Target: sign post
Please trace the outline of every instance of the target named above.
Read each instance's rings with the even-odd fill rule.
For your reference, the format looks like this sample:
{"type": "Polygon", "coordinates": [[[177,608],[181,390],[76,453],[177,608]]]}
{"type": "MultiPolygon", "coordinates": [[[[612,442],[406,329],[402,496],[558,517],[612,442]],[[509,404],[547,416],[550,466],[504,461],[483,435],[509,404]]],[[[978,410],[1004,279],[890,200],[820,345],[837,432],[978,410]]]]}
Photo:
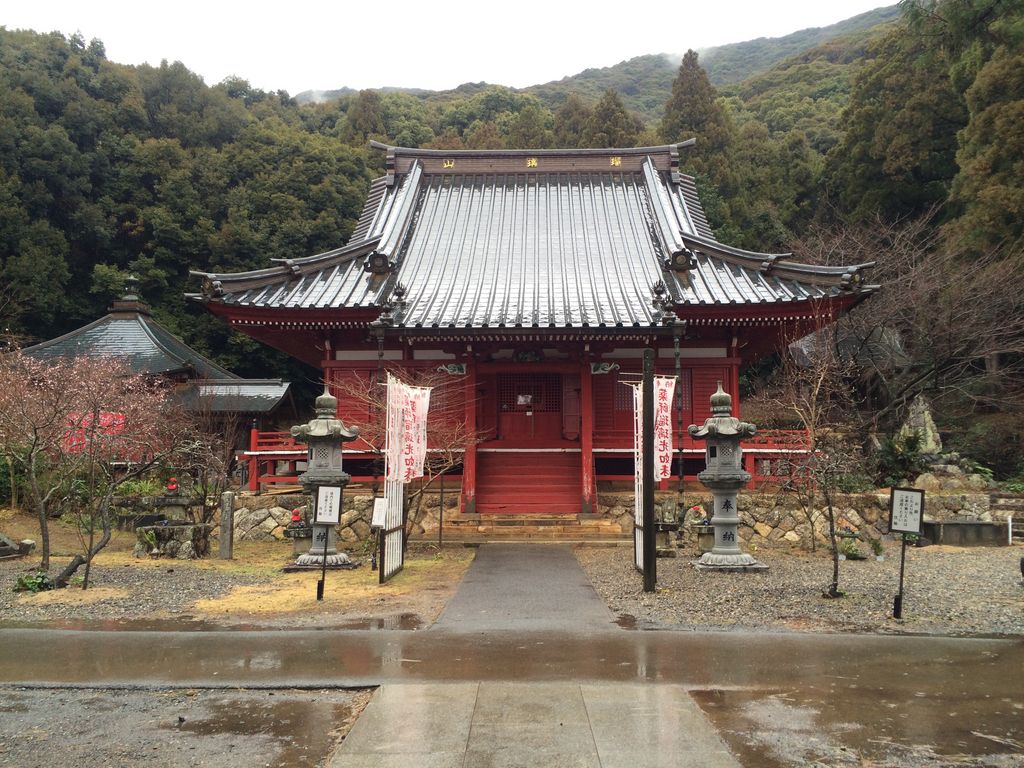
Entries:
{"type": "MultiPolygon", "coordinates": [[[[342,487],[318,486],[314,512],[314,519],[315,535],[323,534],[325,543],[329,534],[329,527],[339,524],[341,507],[342,487]]],[[[317,600],[322,602],[324,594],[327,557],[321,558],[321,576],[317,586],[317,600]]]]}
{"type": "Polygon", "coordinates": [[[901,533],[902,542],[900,566],[899,591],[894,598],[893,611],[893,618],[902,619],[904,592],[905,558],[908,535],[919,536],[921,532],[921,526],[924,510],[924,490],[909,488],[893,488],[891,491],[889,528],[891,533],[896,532],[901,533]]]}

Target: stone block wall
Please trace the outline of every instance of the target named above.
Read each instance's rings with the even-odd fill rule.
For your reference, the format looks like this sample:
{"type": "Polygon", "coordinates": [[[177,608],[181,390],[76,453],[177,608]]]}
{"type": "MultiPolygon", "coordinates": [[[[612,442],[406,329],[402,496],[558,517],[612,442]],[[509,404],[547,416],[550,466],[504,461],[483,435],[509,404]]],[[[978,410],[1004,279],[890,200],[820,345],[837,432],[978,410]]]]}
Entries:
{"type": "MultiPolygon", "coordinates": [[[[758,547],[790,546],[810,548],[812,538],[816,545],[828,543],[828,521],[824,502],[820,498],[813,508],[805,511],[792,496],[768,492],[746,492],[738,495],[738,505],[741,522],[739,531],[744,543],[758,547]]],[[[835,508],[837,527],[850,529],[867,539],[879,538],[888,531],[889,495],[887,491],[858,494],[841,494],[836,497],[835,508]]],[[[988,493],[949,492],[926,493],[926,519],[944,522],[970,520],[991,521],[988,493]]],[[[628,535],[633,530],[633,493],[602,493],[599,498],[599,513],[616,521],[628,535]]],[[[692,535],[690,525],[709,516],[712,510],[712,494],[688,492],[683,498],[687,509],[699,504],[705,512],[688,514],[683,535],[692,535]]],[[[677,520],[676,493],[656,493],[655,514],[657,519],[673,521],[677,520]]]]}
{"type": "MultiPolygon", "coordinates": [[[[820,500],[811,511],[804,511],[792,496],[768,492],[748,492],[739,494],[740,534],[747,547],[810,547],[812,538],[817,546],[828,542],[828,527],[824,503],[820,500]]],[[[258,496],[238,495],[235,500],[235,541],[262,541],[285,540],[284,530],[290,522],[292,509],[299,508],[308,516],[306,495],[258,496]]],[[[836,497],[837,526],[850,528],[866,539],[879,538],[887,531],[889,492],[842,494],[836,497]]],[[[988,492],[959,490],[953,491],[926,491],[926,519],[944,522],[969,520],[992,521],[988,492]]],[[[338,533],[339,545],[351,549],[361,546],[370,536],[373,497],[365,491],[346,492],[338,533]]],[[[633,492],[604,492],[599,495],[597,514],[618,523],[626,537],[631,536],[633,527],[633,492]]],[[[434,491],[424,495],[411,529],[413,537],[430,537],[437,534],[440,517],[440,495],[434,491]]],[[[658,492],[655,500],[657,520],[676,521],[676,492],[658,492]]],[[[685,522],[689,524],[702,519],[712,508],[710,493],[688,492],[683,499],[687,508],[700,504],[706,514],[689,514],[685,522]]],[[[459,499],[457,491],[445,494],[445,516],[457,516],[459,499]]],[[[684,525],[684,535],[691,535],[689,525],[684,525]]]]}
{"type": "MultiPolygon", "coordinates": [[[[300,508],[309,520],[308,497],[302,495],[260,496],[239,494],[235,500],[234,523],[235,541],[262,541],[285,540],[284,532],[291,520],[292,509],[300,508]]],[[[343,511],[337,528],[339,545],[353,547],[359,545],[370,537],[370,522],[372,518],[373,497],[367,493],[358,491],[344,494],[343,511]]],[[[428,492],[414,517],[412,536],[428,535],[437,531],[440,517],[440,494],[428,492]]],[[[458,509],[458,492],[445,494],[445,514],[455,514],[458,509]]]]}

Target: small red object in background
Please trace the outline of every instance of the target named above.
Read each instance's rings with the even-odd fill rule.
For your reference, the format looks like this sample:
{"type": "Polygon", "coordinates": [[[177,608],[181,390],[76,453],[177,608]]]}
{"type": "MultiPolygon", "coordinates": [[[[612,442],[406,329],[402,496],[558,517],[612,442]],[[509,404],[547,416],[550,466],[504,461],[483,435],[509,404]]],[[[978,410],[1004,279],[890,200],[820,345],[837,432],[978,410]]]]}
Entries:
{"type": "Polygon", "coordinates": [[[178,485],[177,480],[174,476],[168,479],[166,486],[166,490],[169,492],[178,491],[178,485]]]}
{"type": "Polygon", "coordinates": [[[291,516],[291,523],[297,523],[301,522],[302,518],[301,514],[299,509],[294,509],[291,516]]]}

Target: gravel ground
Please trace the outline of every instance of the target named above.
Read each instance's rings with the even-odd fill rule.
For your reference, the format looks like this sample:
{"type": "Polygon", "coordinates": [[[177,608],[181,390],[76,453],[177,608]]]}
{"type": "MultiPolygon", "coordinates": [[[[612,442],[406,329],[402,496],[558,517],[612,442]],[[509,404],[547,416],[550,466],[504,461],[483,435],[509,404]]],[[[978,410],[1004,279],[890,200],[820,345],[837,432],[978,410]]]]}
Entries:
{"type": "Polygon", "coordinates": [[[251,768],[258,766],[289,768],[325,765],[369,699],[370,691],[350,690],[196,690],[36,689],[0,687],[0,764],[28,768],[50,768],[57,765],[73,765],[79,768],[98,768],[102,766],[144,766],[154,768],[215,765],[219,768],[251,768]]]}
{"type": "Polygon", "coordinates": [[[255,585],[266,582],[266,577],[240,572],[198,568],[169,561],[137,560],[109,565],[94,564],[90,577],[91,587],[73,601],[53,600],[50,593],[29,594],[13,592],[11,588],[18,576],[38,564],[38,559],[33,556],[26,559],[0,562],[0,619],[4,622],[54,622],[70,625],[75,622],[106,621],[114,622],[150,618],[171,618],[187,614],[198,599],[221,596],[236,586],[255,585]]]}
{"type": "Polygon", "coordinates": [[[658,589],[654,594],[643,593],[641,575],[632,568],[633,548],[577,549],[577,556],[593,584],[613,612],[623,617],[619,623],[640,628],[741,629],[977,635],[1024,635],[1024,589],[1020,567],[1024,546],[960,548],[941,546],[907,549],[903,621],[894,620],[890,614],[899,579],[899,549],[894,545],[888,548],[885,560],[844,561],[840,563],[840,588],[847,596],[839,600],[821,597],[831,580],[832,561],[828,553],[758,552],[754,556],[771,567],[767,573],[699,573],[691,566],[692,552],[657,561],[658,589]]]}

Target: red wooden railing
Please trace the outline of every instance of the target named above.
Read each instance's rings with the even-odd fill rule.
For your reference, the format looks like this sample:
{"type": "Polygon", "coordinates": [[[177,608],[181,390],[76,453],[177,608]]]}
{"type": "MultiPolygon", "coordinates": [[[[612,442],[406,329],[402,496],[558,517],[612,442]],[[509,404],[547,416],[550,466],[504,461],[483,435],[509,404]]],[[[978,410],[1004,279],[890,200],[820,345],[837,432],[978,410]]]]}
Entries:
{"type": "MultiPolygon", "coordinates": [[[[298,483],[297,462],[306,461],[307,447],[302,443],[296,442],[288,432],[259,431],[254,429],[250,433],[250,448],[239,453],[239,459],[247,464],[248,472],[248,490],[258,492],[266,486],[298,483]]],[[[798,430],[765,430],[759,432],[751,439],[744,442],[744,468],[758,481],[769,480],[773,477],[787,474],[787,468],[794,458],[807,452],[806,434],[798,430]]],[[[692,450],[702,446],[685,438],[684,448],[692,450]]],[[[354,482],[369,482],[371,478],[353,477],[354,482]]],[[[598,479],[630,479],[630,475],[621,478],[603,477],[598,479]]]]}
{"type": "Polygon", "coordinates": [[[250,448],[240,453],[240,459],[246,462],[248,469],[248,489],[253,492],[259,492],[264,485],[297,483],[298,473],[296,466],[297,462],[306,460],[309,452],[304,444],[296,442],[289,432],[272,432],[253,429],[250,432],[250,448]],[[278,474],[280,469],[284,469],[284,473],[278,474]]]}

